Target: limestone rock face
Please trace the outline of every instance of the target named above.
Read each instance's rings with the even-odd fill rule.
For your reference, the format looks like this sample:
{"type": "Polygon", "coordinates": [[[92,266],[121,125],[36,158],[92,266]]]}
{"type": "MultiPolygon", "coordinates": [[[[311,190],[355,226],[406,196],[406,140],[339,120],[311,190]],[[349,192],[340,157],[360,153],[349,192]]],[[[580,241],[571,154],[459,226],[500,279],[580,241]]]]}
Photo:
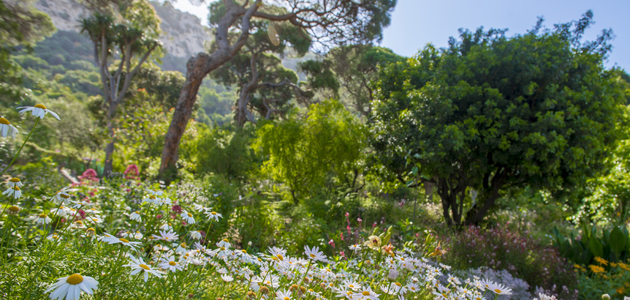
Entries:
{"type": "MultiPolygon", "coordinates": [[[[209,29],[203,26],[199,18],[191,14],[182,12],[174,7],[168,2],[161,4],[155,2],[151,2],[157,14],[162,21],[160,25],[162,33],[159,39],[162,43],[166,52],[176,57],[186,57],[204,51],[204,45],[212,39],[209,29]]],[[[40,0],[34,4],[37,9],[48,14],[51,18],[55,26],[60,30],[80,32],[80,19],[89,16],[90,12],[86,7],[74,0],[40,0]]]]}

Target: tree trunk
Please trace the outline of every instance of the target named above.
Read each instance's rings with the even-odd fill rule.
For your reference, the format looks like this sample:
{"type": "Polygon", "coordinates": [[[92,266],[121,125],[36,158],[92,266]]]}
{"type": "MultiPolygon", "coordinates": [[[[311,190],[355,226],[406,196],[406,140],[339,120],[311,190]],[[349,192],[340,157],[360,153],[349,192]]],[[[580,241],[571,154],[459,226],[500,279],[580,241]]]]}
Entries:
{"type": "Polygon", "coordinates": [[[193,106],[196,100],[197,93],[204,77],[212,70],[206,70],[206,66],[211,58],[206,53],[200,53],[195,57],[191,57],[187,63],[186,80],[182,89],[176,106],[173,115],[165,140],[160,168],[160,174],[169,168],[174,166],[177,160],[179,143],[188,123],[192,113],[193,106]]]}
{"type": "Polygon", "coordinates": [[[111,100],[108,112],[108,129],[109,137],[111,138],[110,142],[106,145],[105,154],[105,159],[104,166],[103,177],[109,177],[113,171],[113,157],[115,137],[114,126],[113,120],[116,108],[116,106],[111,100]]]}
{"type": "Polygon", "coordinates": [[[248,89],[249,85],[243,87],[238,101],[237,114],[237,123],[239,127],[243,127],[245,123],[246,123],[248,119],[248,115],[249,111],[248,111],[247,107],[249,100],[249,94],[248,89]]]}
{"type": "Polygon", "coordinates": [[[195,102],[198,90],[205,76],[225,63],[237,54],[244,45],[249,36],[250,24],[250,18],[262,2],[258,0],[247,9],[248,10],[232,1],[224,1],[228,9],[217,26],[216,41],[218,48],[215,52],[210,55],[205,53],[198,53],[195,57],[191,57],[187,63],[186,80],[180,94],[165,140],[160,168],[160,176],[164,178],[166,170],[174,168],[178,155],[178,147],[192,113],[193,106],[195,102]],[[228,34],[229,29],[235,21],[240,18],[242,19],[241,28],[241,34],[237,41],[231,46],[229,45],[228,34]]]}

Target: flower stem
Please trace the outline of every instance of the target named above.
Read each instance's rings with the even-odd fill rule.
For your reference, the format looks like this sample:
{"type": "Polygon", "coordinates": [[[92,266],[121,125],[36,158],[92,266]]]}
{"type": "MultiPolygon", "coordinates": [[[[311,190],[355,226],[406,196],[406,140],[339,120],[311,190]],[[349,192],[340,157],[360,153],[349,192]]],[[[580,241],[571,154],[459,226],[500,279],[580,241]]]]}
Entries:
{"type": "Polygon", "coordinates": [[[27,137],[24,141],[22,145],[12,160],[0,173],[0,175],[4,173],[15,161],[18,155],[19,155],[23,148],[26,143],[34,131],[34,130],[38,124],[41,119],[39,118],[37,118],[35,123],[32,129],[29,133],[27,137]]]}

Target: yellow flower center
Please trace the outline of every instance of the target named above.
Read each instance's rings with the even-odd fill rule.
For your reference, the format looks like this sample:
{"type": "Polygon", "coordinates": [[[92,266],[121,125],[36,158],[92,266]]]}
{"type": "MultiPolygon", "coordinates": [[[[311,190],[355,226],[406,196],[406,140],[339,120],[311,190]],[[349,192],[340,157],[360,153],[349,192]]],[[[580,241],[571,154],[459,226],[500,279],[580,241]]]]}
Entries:
{"type": "Polygon", "coordinates": [[[79,220],[75,222],[75,223],[79,225],[83,225],[83,222],[79,220]]]}
{"type": "Polygon", "coordinates": [[[184,248],[187,246],[185,243],[180,244],[181,247],[184,248]]]}
{"type": "Polygon", "coordinates": [[[225,247],[221,247],[221,250],[225,250],[225,247]]]}
{"type": "Polygon", "coordinates": [[[93,228],[88,228],[87,231],[95,232],[95,229],[93,228]]]}
{"type": "Polygon", "coordinates": [[[2,117],[0,117],[0,124],[10,125],[10,122],[6,119],[2,117]]]}
{"type": "Polygon", "coordinates": [[[124,238],[123,238],[118,239],[122,242],[127,243],[129,243],[129,240],[128,240],[124,238]]]}
{"type": "Polygon", "coordinates": [[[44,105],[40,104],[36,104],[34,107],[42,109],[47,109],[44,105]]]}
{"type": "Polygon", "coordinates": [[[283,256],[279,254],[277,255],[278,259],[282,261],[283,260],[283,256]]]}
{"type": "Polygon", "coordinates": [[[139,211],[137,211],[134,213],[139,214],[139,211]]]}
{"type": "Polygon", "coordinates": [[[192,214],[191,213],[187,213],[188,217],[192,217],[192,214]]]}
{"type": "Polygon", "coordinates": [[[9,211],[14,212],[18,212],[20,210],[19,207],[16,206],[12,206],[8,208],[9,211]]]}
{"type": "Polygon", "coordinates": [[[370,294],[370,292],[368,291],[364,291],[363,290],[362,295],[367,296],[371,295],[370,294]]]}
{"type": "Polygon", "coordinates": [[[15,183],[20,182],[20,179],[18,178],[12,178],[8,181],[10,181],[15,183]]]}
{"type": "Polygon", "coordinates": [[[216,215],[217,213],[213,211],[212,213],[211,211],[211,214],[216,215]]]}
{"type": "Polygon", "coordinates": [[[169,265],[174,266],[176,265],[176,262],[172,261],[171,262],[170,260],[169,265]]]}
{"type": "Polygon", "coordinates": [[[64,193],[60,193],[59,196],[63,198],[69,198],[69,195],[68,195],[64,193]]]}
{"type": "Polygon", "coordinates": [[[282,299],[286,300],[290,300],[290,298],[289,297],[285,297],[282,299]]]}
{"type": "Polygon", "coordinates": [[[16,191],[19,191],[21,189],[17,186],[16,186],[12,188],[16,191]]]}
{"type": "Polygon", "coordinates": [[[402,286],[401,283],[397,282],[395,282],[396,285],[400,287],[402,286]]]}
{"type": "Polygon", "coordinates": [[[67,283],[72,285],[76,285],[82,283],[83,281],[83,277],[79,274],[75,274],[68,276],[68,278],[66,280],[67,283]]]}
{"type": "Polygon", "coordinates": [[[247,253],[247,251],[246,250],[242,250],[242,253],[247,253]]]}
{"type": "Polygon", "coordinates": [[[350,284],[349,286],[350,288],[354,288],[354,285],[350,284]]]}
{"type": "Polygon", "coordinates": [[[493,290],[498,294],[501,294],[503,292],[501,290],[497,289],[493,290]]]}
{"type": "Polygon", "coordinates": [[[39,218],[46,218],[47,216],[47,215],[42,213],[42,214],[39,215],[39,218]]]}
{"type": "Polygon", "coordinates": [[[144,264],[139,264],[139,268],[140,267],[145,270],[150,270],[150,267],[144,264]]]}
{"type": "Polygon", "coordinates": [[[311,257],[314,258],[317,256],[314,254],[310,254],[311,257]]]}

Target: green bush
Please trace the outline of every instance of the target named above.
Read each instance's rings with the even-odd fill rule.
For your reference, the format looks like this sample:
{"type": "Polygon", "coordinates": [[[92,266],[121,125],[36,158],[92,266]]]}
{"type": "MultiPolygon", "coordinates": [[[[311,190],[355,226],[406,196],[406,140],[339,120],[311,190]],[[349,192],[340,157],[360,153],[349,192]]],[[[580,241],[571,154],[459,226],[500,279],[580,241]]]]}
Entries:
{"type": "Polygon", "coordinates": [[[630,257],[630,236],[626,227],[614,227],[611,229],[603,229],[601,237],[597,233],[596,226],[590,227],[584,223],[582,230],[582,236],[576,239],[572,234],[569,239],[565,238],[555,227],[553,231],[555,247],[558,247],[562,256],[579,265],[591,265],[597,256],[612,262],[626,262],[630,257]]]}

